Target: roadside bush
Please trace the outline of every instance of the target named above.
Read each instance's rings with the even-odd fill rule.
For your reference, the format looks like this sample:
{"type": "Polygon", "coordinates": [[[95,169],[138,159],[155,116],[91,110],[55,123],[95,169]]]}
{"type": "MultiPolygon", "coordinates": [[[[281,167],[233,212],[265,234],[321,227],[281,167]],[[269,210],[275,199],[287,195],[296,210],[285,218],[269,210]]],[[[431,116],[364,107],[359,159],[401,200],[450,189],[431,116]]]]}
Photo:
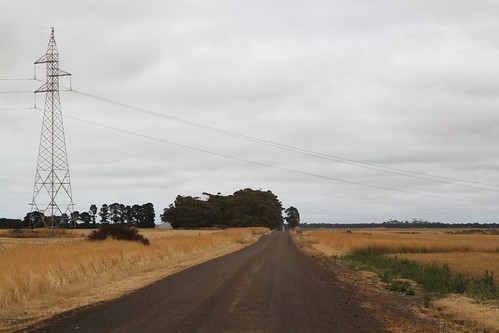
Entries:
{"type": "Polygon", "coordinates": [[[137,228],[127,226],[123,225],[105,225],[97,230],[93,230],[87,237],[88,240],[93,241],[103,241],[109,237],[115,240],[135,241],[140,242],[144,245],[150,245],[149,240],[144,236],[140,234],[137,228]]]}

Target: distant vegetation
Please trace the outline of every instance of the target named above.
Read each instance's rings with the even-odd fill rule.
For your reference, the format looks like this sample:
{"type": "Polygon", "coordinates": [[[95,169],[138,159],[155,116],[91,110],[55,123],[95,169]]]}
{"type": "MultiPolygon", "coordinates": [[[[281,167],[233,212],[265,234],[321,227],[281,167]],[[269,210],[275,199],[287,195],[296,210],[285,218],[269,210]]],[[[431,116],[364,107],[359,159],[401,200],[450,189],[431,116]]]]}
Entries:
{"type": "MultiPolygon", "coordinates": [[[[88,211],[74,211],[70,216],[64,215],[58,218],[62,219],[61,227],[70,227],[70,220],[75,222],[77,228],[85,229],[86,228],[96,228],[102,225],[115,224],[134,226],[140,228],[155,228],[155,211],[152,203],[128,205],[117,203],[112,204],[103,204],[99,210],[94,203],[90,206],[88,211]]],[[[35,225],[40,227],[43,226],[41,213],[37,212],[31,212],[26,214],[23,221],[19,220],[13,220],[21,222],[19,228],[28,228],[30,224],[30,220],[33,220],[35,225]]],[[[0,228],[14,228],[6,226],[8,224],[2,224],[0,219],[0,228]]]]}
{"type": "Polygon", "coordinates": [[[347,255],[342,259],[352,267],[358,267],[378,273],[381,280],[387,284],[388,289],[395,291],[400,291],[411,295],[415,294],[415,290],[412,284],[404,279],[409,279],[415,281],[429,295],[464,294],[468,296],[483,300],[494,300],[498,299],[497,287],[494,278],[494,273],[486,269],[483,276],[479,277],[467,276],[460,273],[452,273],[448,264],[441,264],[434,263],[426,264],[421,264],[414,260],[398,259],[386,256],[386,252],[369,249],[354,252],[347,255]]]}
{"type": "Polygon", "coordinates": [[[499,223],[453,223],[431,222],[419,219],[413,219],[411,222],[407,221],[391,220],[380,223],[301,223],[299,227],[306,228],[347,228],[351,229],[356,228],[499,228],[499,223]]]}
{"type": "Polygon", "coordinates": [[[110,238],[115,240],[134,241],[142,243],[144,245],[150,245],[149,240],[144,236],[139,233],[137,228],[130,227],[125,225],[105,225],[97,230],[93,230],[87,237],[88,240],[93,241],[102,241],[110,238]]]}
{"type": "Polygon", "coordinates": [[[495,259],[499,256],[498,238],[493,229],[484,229],[485,233],[480,233],[476,230],[470,233],[451,233],[440,230],[425,230],[421,229],[410,231],[365,229],[361,230],[308,230],[300,229],[296,234],[303,244],[314,247],[328,255],[343,261],[353,268],[372,271],[378,274],[390,290],[402,291],[408,294],[415,294],[414,284],[406,280],[408,279],[416,282],[428,296],[445,295],[450,293],[461,294],[484,300],[498,300],[497,277],[494,273],[499,272],[499,262],[495,259]],[[473,260],[466,260],[468,256],[473,260]],[[456,262],[455,257],[459,257],[456,262]]]}
{"type": "Polygon", "coordinates": [[[202,194],[208,197],[206,201],[196,197],[178,195],[175,202],[165,209],[161,216],[162,222],[169,222],[173,228],[183,228],[187,229],[194,228],[228,227],[266,227],[272,229],[277,229],[283,227],[283,219],[282,214],[283,208],[281,203],[276,196],[270,191],[266,191],[247,189],[236,191],[233,195],[224,196],[219,193],[214,195],[207,193],[202,194]]]}
{"type": "Polygon", "coordinates": [[[14,219],[0,218],[0,229],[20,229],[24,227],[24,224],[22,220],[18,219],[14,219]]]}
{"type": "MultiPolygon", "coordinates": [[[[277,229],[282,228],[285,219],[289,227],[294,228],[300,223],[300,216],[297,208],[291,206],[286,210],[284,219],[282,213],[284,209],[277,196],[270,191],[254,190],[246,188],[229,195],[203,193],[204,198],[178,195],[173,203],[164,209],[161,220],[170,223],[173,228],[180,229],[244,227],[265,227],[271,229],[277,229]]],[[[88,229],[111,225],[123,225],[141,228],[155,228],[155,211],[152,203],[129,205],[115,203],[111,204],[104,204],[99,208],[93,203],[87,211],[75,211],[70,216],[64,215],[56,217],[61,221],[61,228],[68,228],[75,225],[79,229],[88,229]]],[[[11,219],[0,219],[0,229],[14,229],[29,228],[30,226],[43,227],[42,216],[40,212],[28,212],[23,220],[11,219]]]]}
{"type": "Polygon", "coordinates": [[[285,219],[288,224],[288,227],[292,229],[297,227],[300,223],[300,215],[298,209],[292,206],[285,210],[286,217],[285,218],[285,219]]]}

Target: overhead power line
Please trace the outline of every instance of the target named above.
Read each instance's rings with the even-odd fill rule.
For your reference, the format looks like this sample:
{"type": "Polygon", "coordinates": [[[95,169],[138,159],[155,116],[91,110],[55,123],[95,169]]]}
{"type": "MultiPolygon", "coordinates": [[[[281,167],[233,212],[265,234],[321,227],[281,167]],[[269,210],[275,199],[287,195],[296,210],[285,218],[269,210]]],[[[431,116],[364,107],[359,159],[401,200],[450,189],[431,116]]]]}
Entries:
{"type": "Polygon", "coordinates": [[[481,182],[460,179],[435,175],[427,174],[385,166],[377,164],[350,159],[338,156],[321,153],[261,139],[234,132],[229,131],[175,117],[124,103],[78,90],[72,90],[73,92],[98,100],[115,105],[153,116],[209,131],[236,138],[300,154],[317,158],[354,166],[379,172],[432,182],[468,188],[495,192],[499,192],[499,190],[470,185],[455,183],[456,182],[461,182],[480,185],[497,187],[498,185],[481,182]]]}
{"type": "Polygon", "coordinates": [[[20,107],[4,108],[0,108],[1,111],[19,110],[24,110],[35,109],[35,108],[31,106],[32,107],[20,107]]]}
{"type": "MultiPolygon", "coordinates": [[[[252,142],[300,154],[366,169],[373,170],[379,172],[444,184],[468,188],[488,191],[499,192],[499,190],[470,185],[462,184],[461,183],[475,184],[485,186],[498,187],[499,185],[483,182],[474,181],[429,174],[408,170],[401,169],[363,161],[355,160],[329,154],[322,153],[278,143],[257,138],[234,132],[232,132],[198,123],[133,106],[106,98],[80,91],[74,92],[96,99],[157,117],[180,123],[209,131],[252,142]]],[[[92,39],[87,40],[108,48],[134,56],[143,58],[148,60],[167,64],[192,73],[198,75],[223,82],[233,84],[231,82],[187,69],[180,66],[157,59],[139,54],[98,42],[92,39]]],[[[36,78],[6,78],[1,80],[6,81],[37,80],[36,78]]],[[[265,92],[260,89],[253,88],[242,84],[237,85],[256,92],[265,92]]],[[[7,91],[0,93],[4,94],[17,93],[33,93],[33,91],[7,91]]],[[[300,104],[312,106],[318,108],[331,110],[332,109],[300,102],[300,104]]],[[[399,192],[417,194],[417,192],[398,190],[399,192]]],[[[83,38],[75,35],[69,34],[79,38],[83,38]]],[[[355,182],[344,181],[355,184],[355,182]]]]}
{"type": "Polygon", "coordinates": [[[230,155],[190,146],[146,135],[125,130],[119,128],[90,121],[71,116],[64,115],[64,118],[66,118],[81,122],[94,126],[142,138],[175,146],[182,148],[191,150],[228,159],[260,166],[279,170],[301,175],[327,180],[348,184],[394,192],[414,195],[426,197],[457,201],[476,204],[499,205],[494,203],[480,203],[462,199],[413,191],[392,188],[347,180],[313,173],[277,166],[270,164],[237,157],[230,155]]]}
{"type": "Polygon", "coordinates": [[[35,80],[37,79],[31,78],[0,78],[0,81],[30,81],[35,80]]]}
{"type": "Polygon", "coordinates": [[[26,93],[34,93],[34,90],[23,91],[19,90],[20,91],[0,91],[0,94],[9,94],[26,93]]]}
{"type": "MultiPolygon", "coordinates": [[[[165,115],[155,112],[132,106],[95,95],[79,92],[90,97],[95,98],[131,109],[185,124],[226,135],[290,151],[336,162],[373,170],[380,172],[445,184],[475,189],[490,191],[497,191],[497,190],[470,185],[454,183],[456,182],[495,187],[499,187],[499,184],[494,184],[472,180],[467,180],[425,173],[386,166],[379,164],[356,160],[342,157],[289,146],[256,138],[251,137],[237,133],[227,131],[212,127],[165,115]]],[[[178,64],[138,53],[104,43],[99,41],[63,31],[57,31],[121,53],[177,68],[196,75],[232,85],[237,85],[243,88],[254,92],[268,94],[263,90],[236,82],[232,82],[187,68],[178,64]]],[[[339,110],[329,108],[300,101],[297,102],[300,104],[317,109],[321,109],[348,114],[339,110]]],[[[293,98],[287,97],[286,99],[292,99],[296,102],[293,98]]]]}

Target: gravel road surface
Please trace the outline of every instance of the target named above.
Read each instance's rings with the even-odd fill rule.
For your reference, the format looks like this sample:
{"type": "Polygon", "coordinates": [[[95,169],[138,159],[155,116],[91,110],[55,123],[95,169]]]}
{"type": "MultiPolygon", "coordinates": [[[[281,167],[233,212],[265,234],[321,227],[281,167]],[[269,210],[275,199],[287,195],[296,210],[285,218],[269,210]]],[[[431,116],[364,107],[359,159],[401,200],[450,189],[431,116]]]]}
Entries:
{"type": "Polygon", "coordinates": [[[358,299],[352,291],[344,288],[331,271],[323,268],[313,259],[300,251],[293,242],[288,232],[277,231],[262,238],[256,243],[236,252],[187,269],[115,300],[67,312],[54,317],[29,331],[44,332],[230,332],[336,332],[341,333],[358,332],[387,332],[382,323],[377,320],[371,310],[361,306],[358,299]]]}

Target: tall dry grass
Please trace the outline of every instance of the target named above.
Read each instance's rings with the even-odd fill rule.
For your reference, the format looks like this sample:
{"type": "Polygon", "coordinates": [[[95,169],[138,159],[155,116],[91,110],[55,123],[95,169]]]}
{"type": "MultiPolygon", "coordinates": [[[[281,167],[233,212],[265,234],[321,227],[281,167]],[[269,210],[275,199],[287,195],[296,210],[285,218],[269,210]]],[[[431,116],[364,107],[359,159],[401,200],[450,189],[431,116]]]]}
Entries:
{"type": "Polygon", "coordinates": [[[453,234],[448,234],[438,230],[402,231],[397,231],[382,229],[362,230],[356,231],[319,229],[303,231],[302,235],[310,244],[319,249],[328,249],[329,254],[347,254],[356,251],[370,249],[378,249],[385,253],[403,253],[448,252],[478,252],[495,253],[499,252],[499,235],[453,234]]]}
{"type": "Polygon", "coordinates": [[[483,277],[488,272],[494,272],[494,281],[499,285],[499,253],[473,252],[450,252],[440,253],[410,253],[394,254],[390,255],[399,259],[405,259],[418,262],[425,265],[432,264],[437,264],[442,265],[447,264],[452,272],[459,273],[468,276],[479,278],[483,277]]]}
{"type": "MultiPolygon", "coordinates": [[[[447,229],[443,230],[433,229],[407,230],[378,229],[342,230],[320,229],[318,230],[301,230],[293,235],[294,239],[308,250],[312,248],[326,255],[342,256],[359,251],[366,251],[370,253],[387,253],[392,257],[417,261],[423,265],[433,263],[448,264],[451,271],[482,278],[485,272],[494,272],[494,280],[499,283],[499,236],[495,233],[483,234],[447,233],[447,229]]],[[[453,318],[464,325],[462,331],[479,332],[499,332],[499,310],[497,301],[482,302],[462,296],[451,295],[442,299],[438,299],[431,302],[441,315],[453,318]]]]}
{"type": "Polygon", "coordinates": [[[264,228],[246,228],[218,231],[195,231],[153,230],[145,232],[150,241],[150,247],[136,242],[107,240],[102,242],[90,242],[82,238],[13,239],[0,237],[0,331],[19,327],[19,319],[23,317],[35,321],[66,309],[115,296],[167,275],[187,265],[197,263],[238,249],[255,241],[268,230],[264,228]]]}

